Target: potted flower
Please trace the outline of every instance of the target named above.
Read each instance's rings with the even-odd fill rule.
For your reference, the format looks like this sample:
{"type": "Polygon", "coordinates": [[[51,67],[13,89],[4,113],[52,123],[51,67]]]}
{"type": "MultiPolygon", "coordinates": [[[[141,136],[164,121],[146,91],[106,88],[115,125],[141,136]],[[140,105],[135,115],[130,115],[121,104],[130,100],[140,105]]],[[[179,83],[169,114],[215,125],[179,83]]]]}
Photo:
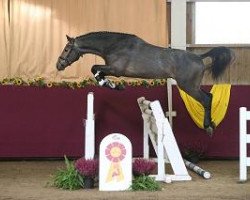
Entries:
{"type": "Polygon", "coordinates": [[[156,163],[154,161],[140,158],[136,159],[135,159],[132,166],[133,174],[135,176],[139,176],[143,175],[148,176],[148,175],[153,173],[153,172],[156,168],[156,163]]]}
{"type": "Polygon", "coordinates": [[[148,175],[152,174],[155,170],[156,168],[156,164],[154,161],[140,158],[139,159],[135,159],[132,165],[132,169],[134,177],[134,179],[132,183],[131,189],[137,191],[137,190],[152,191],[160,190],[161,187],[160,187],[159,183],[155,181],[156,180],[148,175]]]}
{"type": "Polygon", "coordinates": [[[82,175],[84,179],[84,188],[92,188],[94,187],[95,179],[96,175],[97,177],[98,171],[98,160],[96,159],[89,159],[81,158],[75,161],[75,167],[78,172],[78,173],[82,175]]]}

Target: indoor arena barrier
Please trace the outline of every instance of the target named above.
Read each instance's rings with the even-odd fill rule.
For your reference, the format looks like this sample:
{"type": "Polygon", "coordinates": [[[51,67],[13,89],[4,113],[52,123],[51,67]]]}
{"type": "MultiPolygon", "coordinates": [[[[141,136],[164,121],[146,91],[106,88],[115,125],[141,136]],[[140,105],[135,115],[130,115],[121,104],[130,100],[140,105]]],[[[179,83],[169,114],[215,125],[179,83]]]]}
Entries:
{"type": "Polygon", "coordinates": [[[157,160],[158,164],[157,171],[156,180],[168,182],[177,181],[191,180],[178,147],[177,143],[168,120],[165,116],[161,107],[159,101],[153,101],[153,102],[146,100],[143,96],[137,100],[142,113],[143,120],[144,124],[143,133],[144,131],[143,139],[144,137],[143,148],[144,149],[143,154],[145,159],[149,159],[149,137],[151,141],[154,149],[157,156],[157,160]],[[171,165],[174,173],[173,175],[169,175],[165,173],[165,163],[167,159],[171,165]]]}
{"type": "Polygon", "coordinates": [[[239,151],[240,153],[239,158],[240,156],[239,169],[239,176],[240,182],[245,182],[247,179],[247,167],[250,166],[250,157],[247,157],[247,144],[250,143],[250,134],[247,133],[247,121],[250,120],[250,111],[247,111],[246,107],[240,107],[239,112],[240,117],[239,118],[239,128],[240,134],[239,132],[240,138],[240,147],[239,151]]]}

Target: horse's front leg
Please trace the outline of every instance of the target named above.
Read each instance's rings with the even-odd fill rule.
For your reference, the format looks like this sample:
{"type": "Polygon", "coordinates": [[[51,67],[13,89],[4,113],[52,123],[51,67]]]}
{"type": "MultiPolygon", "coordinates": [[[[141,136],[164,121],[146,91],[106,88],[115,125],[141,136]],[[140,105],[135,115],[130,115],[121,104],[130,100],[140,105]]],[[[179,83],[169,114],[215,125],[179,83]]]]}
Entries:
{"type": "Polygon", "coordinates": [[[109,88],[112,89],[120,90],[124,89],[124,86],[120,85],[117,85],[106,78],[105,76],[108,75],[114,76],[114,72],[110,66],[106,65],[94,65],[91,70],[92,74],[93,73],[96,80],[100,86],[104,86],[109,88]]]}

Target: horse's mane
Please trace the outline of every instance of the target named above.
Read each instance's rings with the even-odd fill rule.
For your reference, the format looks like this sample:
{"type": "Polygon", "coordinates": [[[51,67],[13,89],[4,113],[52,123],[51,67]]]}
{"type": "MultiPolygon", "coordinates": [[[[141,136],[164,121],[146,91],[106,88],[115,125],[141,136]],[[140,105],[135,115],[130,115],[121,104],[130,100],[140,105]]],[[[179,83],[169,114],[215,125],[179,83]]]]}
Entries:
{"type": "Polygon", "coordinates": [[[83,35],[77,37],[75,38],[80,39],[84,37],[93,36],[100,36],[104,35],[109,36],[113,36],[117,35],[115,36],[128,37],[136,37],[135,35],[127,33],[117,32],[101,31],[97,31],[99,32],[93,32],[87,33],[83,35]]]}

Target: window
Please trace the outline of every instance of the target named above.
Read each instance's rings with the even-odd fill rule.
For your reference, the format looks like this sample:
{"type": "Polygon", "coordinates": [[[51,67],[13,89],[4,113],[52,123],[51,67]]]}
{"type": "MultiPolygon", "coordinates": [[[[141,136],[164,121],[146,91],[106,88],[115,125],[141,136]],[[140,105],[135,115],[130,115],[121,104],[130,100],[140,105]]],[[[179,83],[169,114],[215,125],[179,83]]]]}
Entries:
{"type": "Polygon", "coordinates": [[[195,44],[250,44],[250,2],[195,2],[195,19],[194,38],[195,44]]]}

